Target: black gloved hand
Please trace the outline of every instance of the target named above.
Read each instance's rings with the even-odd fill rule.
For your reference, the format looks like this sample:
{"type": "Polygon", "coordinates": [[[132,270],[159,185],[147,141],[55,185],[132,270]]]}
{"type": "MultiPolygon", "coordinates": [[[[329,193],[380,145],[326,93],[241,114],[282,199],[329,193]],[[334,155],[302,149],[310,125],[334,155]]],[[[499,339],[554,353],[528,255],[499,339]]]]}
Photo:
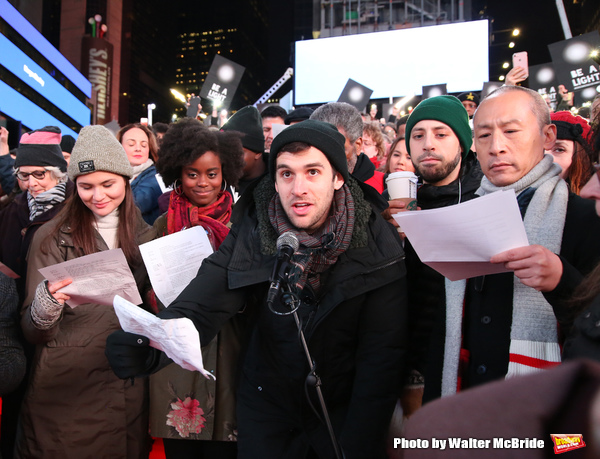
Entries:
{"type": "Polygon", "coordinates": [[[149,339],[144,336],[126,332],[122,330],[118,330],[109,335],[107,339],[105,353],[110,365],[114,372],[119,378],[124,379],[132,378],[138,376],[147,376],[151,373],[159,351],[149,346],[149,339]]]}

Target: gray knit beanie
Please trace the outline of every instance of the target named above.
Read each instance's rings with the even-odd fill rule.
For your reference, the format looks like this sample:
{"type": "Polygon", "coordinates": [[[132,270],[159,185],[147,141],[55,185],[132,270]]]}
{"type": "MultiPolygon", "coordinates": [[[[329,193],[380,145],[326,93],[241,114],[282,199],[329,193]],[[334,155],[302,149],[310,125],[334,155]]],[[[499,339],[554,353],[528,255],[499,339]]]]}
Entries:
{"type": "Polygon", "coordinates": [[[78,176],[98,171],[110,172],[131,178],[133,175],[133,171],[123,147],[109,130],[103,126],[99,125],[90,125],[82,129],[73,148],[67,172],[73,182],[78,176]]]}

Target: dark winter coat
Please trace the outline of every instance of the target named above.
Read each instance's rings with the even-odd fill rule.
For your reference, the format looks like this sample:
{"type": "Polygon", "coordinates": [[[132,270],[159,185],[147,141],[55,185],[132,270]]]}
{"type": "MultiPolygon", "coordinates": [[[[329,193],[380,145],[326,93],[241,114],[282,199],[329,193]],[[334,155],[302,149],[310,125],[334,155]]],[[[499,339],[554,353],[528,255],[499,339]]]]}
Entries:
{"type": "MultiPolygon", "coordinates": [[[[80,252],[74,248],[69,226],[62,227],[45,255],[39,245],[56,227],[58,221],[54,220],[39,230],[32,243],[27,282],[27,295],[21,323],[26,337],[31,343],[37,344],[32,365],[28,389],[23,403],[15,457],[26,458],[66,458],[105,457],[126,459],[147,458],[149,450],[148,421],[148,378],[139,378],[135,382],[119,379],[111,369],[104,354],[107,336],[121,327],[112,306],[93,304],[83,304],[73,309],[66,305],[59,320],[48,330],[39,330],[32,322],[30,309],[36,287],[44,279],[37,269],[77,258],[80,252]]],[[[140,244],[155,239],[155,231],[145,223],[139,214],[137,236],[140,244]]],[[[95,232],[99,250],[109,250],[100,234],[95,232]]],[[[134,274],[136,278],[147,280],[142,264],[134,274]]],[[[137,283],[143,298],[145,285],[137,283]]]]}
{"type": "MultiPolygon", "coordinates": [[[[49,221],[60,212],[64,205],[65,200],[30,221],[28,217],[30,213],[27,198],[27,192],[22,192],[0,214],[0,261],[5,264],[21,277],[17,282],[17,289],[21,302],[25,296],[25,281],[27,270],[27,264],[26,259],[30,245],[37,230],[44,224],[49,221]]],[[[74,189],[74,184],[68,180],[66,187],[66,199],[72,194],[74,189]]]]}
{"type": "MultiPolygon", "coordinates": [[[[360,195],[379,198],[373,190],[351,179],[349,185],[356,204],[355,228],[350,248],[339,257],[336,263],[321,275],[322,293],[316,297],[306,287],[301,294],[302,303],[299,312],[308,347],[322,383],[322,390],[337,438],[347,458],[383,458],[387,430],[397,398],[405,357],[406,329],[405,271],[402,250],[397,231],[380,217],[381,208],[373,207],[360,195]]],[[[325,427],[314,414],[307,402],[305,390],[309,393],[312,404],[320,411],[314,388],[304,386],[309,369],[293,317],[276,315],[267,308],[265,300],[275,259],[277,235],[268,220],[267,205],[275,190],[269,178],[265,178],[252,193],[246,192],[235,208],[236,218],[230,234],[215,254],[205,260],[197,276],[172,305],[159,315],[164,318],[189,317],[199,330],[202,343],[210,342],[225,321],[243,307],[256,317],[242,365],[241,381],[238,393],[239,458],[303,458],[310,446],[324,457],[333,457],[331,443],[325,427]]]]}
{"type": "Polygon", "coordinates": [[[152,165],[137,176],[131,183],[131,187],[133,192],[135,203],[140,210],[145,221],[151,226],[160,215],[158,199],[163,192],[158,182],[156,175],[157,173],[155,165],[152,165]]]}
{"type": "MultiPolygon", "coordinates": [[[[408,288],[409,320],[411,325],[410,352],[410,367],[424,374],[428,352],[430,334],[437,317],[442,313],[445,302],[445,278],[438,272],[421,262],[408,239],[405,245],[408,288]]],[[[483,176],[480,166],[474,154],[470,153],[464,161],[461,170],[460,178],[444,186],[435,186],[428,184],[424,184],[417,190],[417,204],[423,210],[446,207],[473,199],[483,176]]]]}
{"type": "Polygon", "coordinates": [[[7,195],[11,193],[15,185],[16,179],[14,173],[14,166],[15,160],[9,155],[0,155],[0,187],[2,188],[2,192],[7,195]]]}
{"type": "MultiPolygon", "coordinates": [[[[471,279],[467,282],[465,301],[468,305],[469,311],[463,327],[463,333],[471,351],[468,367],[464,373],[469,387],[474,386],[504,377],[508,371],[510,339],[513,308],[513,273],[502,273],[471,279]]],[[[568,301],[584,276],[592,270],[600,260],[600,220],[595,211],[594,202],[571,193],[569,197],[560,253],[563,269],[561,280],[553,291],[544,293],[544,297],[553,308],[561,331],[569,330],[573,312],[569,310],[568,301]]],[[[431,400],[440,396],[443,361],[444,356],[445,310],[442,308],[441,319],[436,323],[430,347],[430,360],[426,374],[426,380],[424,400],[431,400]]]]}
{"type": "Polygon", "coordinates": [[[0,396],[10,393],[18,387],[25,374],[26,366],[26,359],[24,350],[20,335],[19,316],[19,303],[14,280],[0,272],[0,396]]]}

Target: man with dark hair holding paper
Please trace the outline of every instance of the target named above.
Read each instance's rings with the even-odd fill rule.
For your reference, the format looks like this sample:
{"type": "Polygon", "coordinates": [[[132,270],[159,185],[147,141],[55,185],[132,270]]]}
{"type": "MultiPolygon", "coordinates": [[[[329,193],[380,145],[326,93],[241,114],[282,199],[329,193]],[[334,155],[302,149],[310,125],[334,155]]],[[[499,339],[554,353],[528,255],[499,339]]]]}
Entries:
{"type": "Polygon", "coordinates": [[[552,147],[556,139],[556,128],[551,122],[547,105],[537,92],[517,86],[504,86],[491,93],[480,105],[474,117],[475,142],[478,158],[485,176],[477,193],[481,196],[497,191],[514,189],[530,245],[492,256],[491,263],[502,263],[510,272],[484,276],[456,282],[446,281],[446,303],[445,326],[433,335],[429,365],[426,375],[425,399],[451,395],[462,389],[499,379],[530,373],[559,364],[561,360],[560,331],[570,328],[571,320],[568,304],[575,286],[600,261],[600,220],[595,213],[594,204],[569,192],[567,185],[559,176],[561,170],[543,150],[552,147]]]}
{"type": "MultiPolygon", "coordinates": [[[[204,261],[195,279],[168,308],[158,314],[163,319],[190,318],[200,333],[200,343],[208,343],[226,320],[245,307],[246,314],[254,317],[241,365],[240,380],[237,396],[239,458],[335,458],[384,458],[386,437],[404,366],[406,335],[406,292],[403,253],[397,231],[380,217],[379,195],[349,175],[344,150],[344,138],[332,124],[307,119],[284,130],[273,141],[269,163],[270,173],[236,203],[233,228],[219,250],[204,261]],[[291,236],[297,243],[286,245],[291,236]],[[329,418],[333,436],[326,426],[329,418]],[[320,402],[321,391],[326,409],[320,402]]],[[[161,353],[148,345],[148,338],[120,331],[108,338],[106,354],[117,375],[126,378],[158,371],[162,363],[161,353]]]]}

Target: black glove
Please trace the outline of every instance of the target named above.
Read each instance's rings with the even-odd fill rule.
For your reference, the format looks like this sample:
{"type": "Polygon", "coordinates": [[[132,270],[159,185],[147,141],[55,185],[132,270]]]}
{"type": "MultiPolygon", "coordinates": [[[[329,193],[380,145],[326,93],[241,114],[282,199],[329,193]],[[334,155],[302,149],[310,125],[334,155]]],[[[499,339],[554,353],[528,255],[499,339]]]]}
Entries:
{"type": "Polygon", "coordinates": [[[152,373],[155,366],[159,358],[160,351],[149,346],[149,339],[144,336],[126,332],[122,330],[118,330],[108,336],[106,345],[105,354],[114,373],[121,379],[127,379],[135,377],[147,376],[152,373]]]}

